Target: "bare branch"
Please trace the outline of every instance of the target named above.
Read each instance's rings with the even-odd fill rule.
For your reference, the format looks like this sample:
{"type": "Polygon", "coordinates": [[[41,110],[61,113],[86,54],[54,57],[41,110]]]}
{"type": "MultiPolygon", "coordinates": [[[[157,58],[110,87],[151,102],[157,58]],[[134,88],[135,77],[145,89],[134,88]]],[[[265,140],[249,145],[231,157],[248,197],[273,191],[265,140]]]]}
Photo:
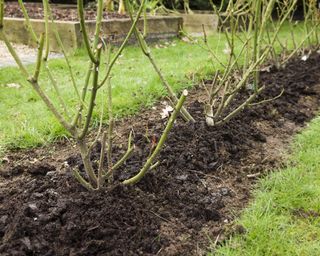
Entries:
{"type": "Polygon", "coordinates": [[[136,183],[140,181],[141,180],[152,165],[156,157],[157,157],[161,150],[164,144],[167,139],[169,133],[172,128],[175,121],[183,105],[188,94],[187,90],[184,90],[176,106],[174,111],[169,119],[169,120],[165,129],[155,149],[144,165],[142,169],[140,170],[138,174],[131,178],[122,182],[126,185],[131,185],[136,183]]]}

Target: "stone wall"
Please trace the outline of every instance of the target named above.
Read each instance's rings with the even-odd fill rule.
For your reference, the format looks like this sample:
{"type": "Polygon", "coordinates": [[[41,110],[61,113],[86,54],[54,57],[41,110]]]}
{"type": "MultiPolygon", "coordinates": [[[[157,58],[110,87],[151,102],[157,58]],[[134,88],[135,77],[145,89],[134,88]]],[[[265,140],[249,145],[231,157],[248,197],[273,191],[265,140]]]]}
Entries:
{"type": "MultiPolygon", "coordinates": [[[[183,25],[183,19],[180,17],[156,16],[158,17],[147,17],[147,30],[148,32],[147,39],[152,41],[162,39],[166,39],[178,36],[180,30],[183,25]]],[[[80,29],[80,22],[56,21],[56,26],[65,48],[68,52],[80,47],[83,43],[82,35],[80,29]]],[[[31,37],[25,25],[24,19],[16,18],[4,18],[4,31],[11,42],[35,46],[35,42],[32,42],[31,37]]],[[[125,37],[131,26],[131,22],[130,19],[114,19],[110,20],[104,20],[102,23],[103,36],[106,41],[109,41],[114,44],[120,44],[125,37]]],[[[50,49],[53,51],[60,52],[61,50],[57,42],[52,25],[50,25],[50,31],[49,35],[50,39],[50,49]]],[[[32,27],[37,34],[44,32],[44,20],[31,20],[32,27]]],[[[94,33],[95,21],[86,21],[86,25],[90,36],[92,37],[94,33]]],[[[143,31],[143,20],[138,21],[138,28],[143,31]]],[[[132,37],[131,42],[136,41],[132,37]]]]}
{"type": "Polygon", "coordinates": [[[180,13],[182,14],[176,14],[180,17],[183,18],[183,27],[186,32],[191,33],[203,33],[203,25],[207,34],[211,34],[216,32],[218,28],[219,20],[217,15],[207,12],[202,12],[204,13],[197,12],[199,13],[190,14],[186,14],[180,13]]]}

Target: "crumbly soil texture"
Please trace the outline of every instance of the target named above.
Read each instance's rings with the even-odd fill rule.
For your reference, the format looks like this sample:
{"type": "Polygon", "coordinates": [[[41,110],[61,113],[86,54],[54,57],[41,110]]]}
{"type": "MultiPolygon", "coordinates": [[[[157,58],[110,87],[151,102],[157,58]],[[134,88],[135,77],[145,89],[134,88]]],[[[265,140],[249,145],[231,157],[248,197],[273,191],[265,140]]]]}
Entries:
{"type": "MultiPolygon", "coordinates": [[[[0,255],[188,255],[203,255],[211,248],[210,240],[218,243],[234,232],[246,232],[243,228],[230,225],[250,199],[250,193],[258,177],[262,177],[269,171],[282,165],[283,155],[292,136],[299,131],[304,124],[315,116],[320,100],[320,54],[314,54],[306,61],[296,59],[287,64],[286,68],[279,70],[273,69],[261,73],[261,83],[266,86],[265,91],[258,97],[257,102],[275,98],[273,101],[248,108],[235,118],[222,127],[208,127],[204,121],[203,104],[206,97],[205,91],[200,87],[191,91],[187,106],[197,122],[193,124],[177,121],[159,158],[160,165],[148,173],[142,181],[134,186],[123,186],[120,182],[136,173],[152,150],[154,142],[158,140],[166,122],[160,116],[161,104],[134,117],[122,120],[117,123],[116,144],[114,151],[114,159],[119,158],[126,150],[127,136],[132,126],[136,153],[115,174],[115,182],[104,190],[97,192],[88,192],[77,183],[71,174],[72,168],[84,169],[81,160],[72,142],[61,141],[47,147],[31,150],[8,153],[2,161],[0,180],[0,255]]],[[[241,103],[248,93],[242,92],[236,103],[241,103]]],[[[92,155],[92,159],[98,159],[99,144],[92,155]]]]}
{"type": "MultiPolygon", "coordinates": [[[[76,6],[65,6],[62,4],[51,4],[51,9],[52,15],[54,20],[67,21],[77,21],[79,20],[76,6]]],[[[24,3],[29,16],[32,19],[44,19],[44,12],[42,3],[24,3]]],[[[23,13],[17,1],[15,2],[6,2],[4,10],[5,17],[18,18],[24,18],[23,13]]],[[[84,8],[85,20],[96,20],[96,12],[95,8],[89,7],[84,8]]],[[[117,18],[127,18],[127,15],[121,15],[115,12],[103,12],[103,19],[107,20],[117,18]]]]}

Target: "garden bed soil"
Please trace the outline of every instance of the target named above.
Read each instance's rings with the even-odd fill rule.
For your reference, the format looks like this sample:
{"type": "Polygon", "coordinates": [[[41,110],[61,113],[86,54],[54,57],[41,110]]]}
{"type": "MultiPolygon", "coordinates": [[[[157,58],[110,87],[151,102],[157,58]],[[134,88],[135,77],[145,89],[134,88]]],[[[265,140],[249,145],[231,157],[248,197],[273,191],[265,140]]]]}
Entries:
{"type": "MultiPolygon", "coordinates": [[[[135,186],[125,187],[117,183],[100,192],[88,192],[77,183],[72,176],[70,170],[76,167],[83,168],[72,142],[62,141],[43,148],[8,153],[1,168],[0,185],[0,255],[185,255],[203,255],[210,245],[209,238],[213,241],[221,241],[232,232],[246,232],[243,228],[230,225],[234,219],[247,204],[257,177],[262,177],[269,171],[280,166],[292,136],[314,117],[320,103],[320,54],[314,54],[306,62],[298,59],[289,63],[285,69],[280,71],[272,68],[270,72],[262,72],[261,81],[267,87],[257,101],[276,97],[284,89],[282,96],[266,104],[262,104],[247,109],[224,126],[211,128],[205,125],[202,102],[205,98],[205,92],[199,88],[191,91],[188,101],[188,108],[198,122],[194,124],[177,121],[159,158],[160,165],[135,186]]],[[[160,117],[161,103],[155,109],[146,111],[133,118],[124,119],[117,123],[117,134],[116,141],[121,142],[114,150],[117,157],[126,150],[126,138],[132,124],[134,133],[135,154],[115,176],[116,183],[137,172],[146,158],[150,153],[153,141],[158,139],[165,123],[160,117]]],[[[244,92],[238,101],[245,96],[244,92]]],[[[98,157],[95,152],[92,157],[98,157]]]]}
{"type": "MultiPolygon", "coordinates": [[[[78,21],[78,14],[77,10],[76,5],[72,6],[69,5],[65,7],[61,4],[59,5],[51,4],[51,10],[54,20],[65,21],[78,21]]],[[[18,3],[16,2],[6,2],[4,10],[5,17],[16,18],[25,18],[18,3]]],[[[31,19],[44,19],[43,13],[44,15],[43,7],[42,3],[24,3],[27,10],[28,14],[31,19]]],[[[84,8],[85,20],[96,20],[96,12],[95,8],[84,8]]],[[[121,15],[115,12],[103,12],[103,19],[108,20],[116,18],[127,18],[127,15],[121,15]]]]}

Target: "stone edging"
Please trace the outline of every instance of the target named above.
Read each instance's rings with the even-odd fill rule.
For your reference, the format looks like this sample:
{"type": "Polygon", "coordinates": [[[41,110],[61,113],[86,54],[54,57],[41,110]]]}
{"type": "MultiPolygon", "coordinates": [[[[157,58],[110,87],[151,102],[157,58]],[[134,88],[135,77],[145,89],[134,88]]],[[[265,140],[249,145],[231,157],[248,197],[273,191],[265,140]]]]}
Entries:
{"type": "MultiPolygon", "coordinates": [[[[156,17],[147,17],[147,25],[148,31],[147,40],[152,41],[160,39],[166,39],[176,37],[183,26],[183,18],[174,16],[156,16],[156,17]]],[[[58,31],[64,44],[64,46],[67,51],[71,51],[80,47],[83,41],[80,29],[80,23],[71,21],[57,21],[56,24],[58,31]]],[[[4,31],[10,41],[14,43],[35,46],[26,28],[24,19],[18,18],[4,18],[4,31]]],[[[120,44],[129,30],[131,25],[130,19],[112,19],[110,20],[104,20],[102,23],[103,34],[106,40],[110,40],[114,44],[120,44]]],[[[44,32],[44,21],[42,20],[31,19],[30,21],[34,29],[37,34],[44,32]]],[[[51,28],[50,30],[49,36],[50,38],[50,49],[57,52],[61,51],[51,28]]],[[[86,21],[86,23],[89,35],[92,37],[94,32],[95,21],[86,21]]],[[[138,21],[138,28],[142,30],[143,28],[143,20],[138,21]]],[[[134,38],[131,38],[130,42],[134,42],[134,38]]]]}

